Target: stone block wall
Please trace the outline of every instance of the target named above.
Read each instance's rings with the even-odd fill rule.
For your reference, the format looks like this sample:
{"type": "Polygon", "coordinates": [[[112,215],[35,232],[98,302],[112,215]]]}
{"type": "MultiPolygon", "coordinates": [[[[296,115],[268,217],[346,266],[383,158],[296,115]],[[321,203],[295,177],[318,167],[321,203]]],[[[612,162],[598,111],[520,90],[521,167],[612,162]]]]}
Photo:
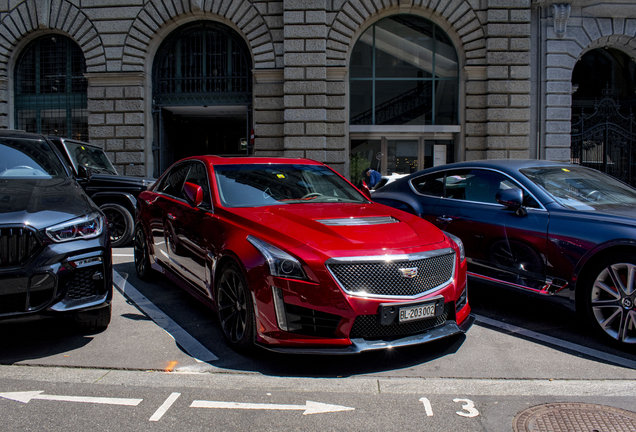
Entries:
{"type": "Polygon", "coordinates": [[[144,110],[145,95],[143,85],[143,75],[136,73],[122,73],[118,74],[88,74],[88,85],[89,136],[92,143],[99,145],[104,149],[120,174],[139,176],[146,176],[146,149],[145,134],[147,122],[144,110]]]}

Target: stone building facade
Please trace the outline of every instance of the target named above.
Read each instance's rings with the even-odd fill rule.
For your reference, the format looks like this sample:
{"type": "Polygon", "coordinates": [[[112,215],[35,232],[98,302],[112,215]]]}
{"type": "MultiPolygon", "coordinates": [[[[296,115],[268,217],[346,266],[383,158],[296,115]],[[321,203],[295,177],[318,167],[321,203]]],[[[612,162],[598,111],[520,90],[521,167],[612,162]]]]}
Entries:
{"type": "MultiPolygon", "coordinates": [[[[85,58],[87,136],[82,136],[104,148],[122,174],[155,176],[171,157],[161,158],[163,126],[156,97],[156,62],[164,41],[180,28],[201,21],[221,24],[247,47],[252,93],[245,106],[246,151],[256,155],[305,157],[325,162],[344,174],[350,176],[353,142],[377,139],[385,146],[402,138],[422,143],[432,140],[450,148],[440,163],[463,160],[521,158],[569,160],[572,112],[573,70],[584,54],[597,48],[614,48],[633,58],[636,45],[636,3],[611,0],[600,5],[590,0],[552,1],[519,0],[280,0],[0,0],[0,128],[21,128],[18,95],[22,90],[18,66],[21,55],[40,37],[60,34],[77,44],[85,58]],[[352,53],[366,31],[381,20],[397,16],[412,16],[435,25],[454,48],[457,66],[456,115],[453,121],[438,125],[427,121],[401,124],[351,124],[352,53]],[[248,139],[253,130],[253,145],[248,139]]],[[[171,145],[187,155],[189,142],[178,142],[179,130],[171,145]]],[[[189,105],[198,108],[197,116],[205,115],[209,102],[194,102],[189,105]]],[[[187,102],[182,102],[168,114],[187,113],[187,102]]],[[[385,172],[390,154],[377,154],[385,172]]],[[[428,158],[427,150],[419,150],[421,159],[428,158]]],[[[221,111],[217,109],[208,113],[211,118],[221,111]]],[[[207,152],[223,153],[207,146],[207,152]]],[[[432,164],[420,160],[419,167],[432,164]]]]}

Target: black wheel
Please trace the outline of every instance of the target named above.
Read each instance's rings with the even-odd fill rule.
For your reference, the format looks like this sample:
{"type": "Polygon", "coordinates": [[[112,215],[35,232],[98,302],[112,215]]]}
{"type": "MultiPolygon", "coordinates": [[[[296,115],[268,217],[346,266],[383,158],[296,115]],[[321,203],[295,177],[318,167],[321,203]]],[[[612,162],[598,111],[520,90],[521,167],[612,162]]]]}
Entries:
{"type": "Polygon", "coordinates": [[[130,212],[124,207],[118,204],[108,203],[100,207],[106,216],[109,225],[112,248],[126,245],[131,239],[133,233],[134,221],[130,212]]]}
{"type": "Polygon", "coordinates": [[[110,303],[103,307],[86,311],[80,311],[75,313],[74,320],[76,327],[83,333],[95,333],[105,331],[111,321],[112,309],[112,304],[110,303]]]}
{"type": "Polygon", "coordinates": [[[149,280],[152,274],[152,270],[150,260],[149,251],[145,235],[142,227],[138,226],[135,231],[134,244],[134,258],[136,273],[141,280],[149,280]]]}
{"type": "Polygon", "coordinates": [[[583,280],[581,304],[585,318],[604,336],[615,343],[636,347],[636,254],[618,254],[600,261],[586,273],[588,277],[583,280]]]}
{"type": "Polygon", "coordinates": [[[247,351],[252,349],[254,345],[254,311],[251,296],[245,279],[239,267],[234,263],[229,263],[224,266],[216,283],[216,298],[218,309],[218,316],[220,324],[224,337],[232,348],[241,351],[247,351]]]}

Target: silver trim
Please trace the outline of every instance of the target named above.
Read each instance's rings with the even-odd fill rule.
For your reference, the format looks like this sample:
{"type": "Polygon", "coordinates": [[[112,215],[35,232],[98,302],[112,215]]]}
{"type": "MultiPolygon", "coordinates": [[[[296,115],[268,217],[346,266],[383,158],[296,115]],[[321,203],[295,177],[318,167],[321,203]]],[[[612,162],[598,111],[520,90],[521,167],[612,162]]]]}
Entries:
{"type": "Polygon", "coordinates": [[[456,274],[457,265],[453,265],[453,270],[449,279],[441,284],[421,293],[411,296],[395,296],[372,294],[366,294],[355,292],[351,292],[344,287],[338,278],[329,267],[329,264],[344,264],[367,263],[379,263],[389,261],[399,263],[403,262],[406,263],[417,260],[430,258],[453,253],[456,260],[456,254],[454,249],[450,248],[436,250],[411,254],[386,255],[380,256],[342,257],[330,258],[325,263],[327,269],[340,288],[348,295],[361,298],[388,299],[404,299],[406,300],[417,299],[446,287],[452,283],[456,274]]]}
{"type": "Polygon", "coordinates": [[[324,263],[328,264],[348,264],[360,262],[366,263],[383,262],[389,261],[398,262],[405,262],[429,258],[456,252],[451,248],[445,248],[430,251],[408,254],[394,254],[367,256],[331,257],[324,263]]]}
{"type": "Polygon", "coordinates": [[[383,216],[381,217],[357,217],[345,218],[323,219],[316,219],[315,221],[323,224],[327,226],[353,226],[376,225],[399,223],[400,221],[391,216],[383,216]]]}

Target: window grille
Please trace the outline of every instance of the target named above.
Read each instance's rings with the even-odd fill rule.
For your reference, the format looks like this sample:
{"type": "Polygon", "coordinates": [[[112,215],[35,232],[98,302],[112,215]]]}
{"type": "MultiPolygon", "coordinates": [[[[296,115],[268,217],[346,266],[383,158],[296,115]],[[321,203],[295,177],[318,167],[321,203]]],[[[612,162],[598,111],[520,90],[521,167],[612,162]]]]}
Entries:
{"type": "Polygon", "coordinates": [[[54,135],[88,141],[87,80],[84,75],[86,71],[86,65],[83,53],[77,44],[70,39],[60,35],[48,35],[40,38],[31,43],[20,56],[15,69],[15,128],[31,132],[54,135]]]}
{"type": "Polygon", "coordinates": [[[154,69],[154,84],[153,97],[156,105],[214,105],[235,103],[242,104],[251,102],[251,73],[247,47],[230,28],[216,23],[197,23],[173,34],[160,47],[154,69]]]}

